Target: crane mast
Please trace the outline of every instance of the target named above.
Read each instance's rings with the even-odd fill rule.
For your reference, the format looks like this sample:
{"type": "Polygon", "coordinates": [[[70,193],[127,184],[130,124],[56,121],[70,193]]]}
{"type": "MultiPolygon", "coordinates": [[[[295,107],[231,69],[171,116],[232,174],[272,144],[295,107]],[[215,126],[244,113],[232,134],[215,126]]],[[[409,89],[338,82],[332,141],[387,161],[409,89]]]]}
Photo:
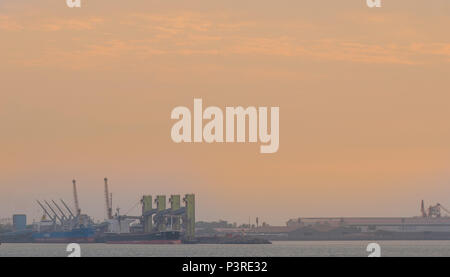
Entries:
{"type": "Polygon", "coordinates": [[[112,213],[112,195],[110,196],[108,189],[108,179],[106,178],[104,178],[105,193],[105,197],[106,207],[107,217],[108,219],[112,219],[113,218],[112,213]]]}
{"type": "Polygon", "coordinates": [[[77,218],[79,215],[80,217],[81,211],[81,209],[79,207],[77,191],[76,186],[76,180],[74,180],[72,181],[73,185],[74,202],[76,213],[77,218]]]}
{"type": "Polygon", "coordinates": [[[109,205],[110,203],[111,218],[112,216],[112,210],[113,202],[112,193],[110,193],[110,200],[109,205]]]}
{"type": "Polygon", "coordinates": [[[423,199],[421,202],[421,211],[422,217],[425,217],[423,218],[427,217],[427,214],[425,208],[424,201],[423,199]]]}

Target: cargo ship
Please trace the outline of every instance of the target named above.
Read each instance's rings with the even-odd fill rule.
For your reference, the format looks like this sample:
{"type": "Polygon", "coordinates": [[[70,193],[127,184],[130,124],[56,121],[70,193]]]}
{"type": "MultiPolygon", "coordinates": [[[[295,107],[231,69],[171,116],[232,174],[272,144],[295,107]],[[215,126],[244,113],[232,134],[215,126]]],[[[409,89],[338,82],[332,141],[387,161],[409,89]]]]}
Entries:
{"type": "Polygon", "coordinates": [[[75,228],[69,231],[57,231],[37,232],[33,232],[31,236],[31,241],[37,243],[91,243],[95,242],[96,237],[96,233],[94,228],[86,227],[81,227],[79,228],[75,228]]]}
{"type": "Polygon", "coordinates": [[[0,234],[0,243],[25,243],[32,242],[31,235],[32,237],[32,231],[30,230],[20,230],[22,231],[18,231],[8,232],[0,234]]]}
{"type": "Polygon", "coordinates": [[[124,233],[120,234],[116,233],[106,233],[102,235],[98,242],[103,242],[109,244],[181,244],[181,235],[179,231],[159,231],[161,232],[143,233],[124,233]]]}

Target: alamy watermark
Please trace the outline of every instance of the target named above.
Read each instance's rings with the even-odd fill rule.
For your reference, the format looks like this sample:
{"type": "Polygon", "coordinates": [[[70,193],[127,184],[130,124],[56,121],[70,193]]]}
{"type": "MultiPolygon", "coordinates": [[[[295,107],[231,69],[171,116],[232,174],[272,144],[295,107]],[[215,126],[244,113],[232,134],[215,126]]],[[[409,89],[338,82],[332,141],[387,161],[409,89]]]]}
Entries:
{"type": "Polygon", "coordinates": [[[80,8],[81,6],[81,0],[66,0],[66,3],[69,8],[76,8],[74,7],[80,8]]]}
{"type": "MultiPolygon", "coordinates": [[[[379,8],[382,6],[381,1],[382,0],[366,0],[366,3],[369,8],[375,8],[375,7],[379,8]]],[[[81,6],[81,0],[66,0],[66,3],[69,8],[76,8],[74,7],[80,8],[81,6]]]]}
{"type": "Polygon", "coordinates": [[[380,8],[382,5],[381,0],[366,0],[367,6],[370,8],[380,8]]]}
{"type": "MultiPolygon", "coordinates": [[[[366,3],[369,8],[375,8],[375,7],[379,8],[382,6],[381,1],[382,0],[366,0],[366,3]]],[[[81,0],[66,0],[66,3],[69,8],[76,8],[74,7],[80,8],[81,6],[81,0]]]]}
{"type": "Polygon", "coordinates": [[[366,251],[369,252],[368,258],[369,257],[381,257],[381,248],[379,244],[377,243],[369,243],[367,246],[366,251]]]}
{"type": "Polygon", "coordinates": [[[81,248],[79,244],[75,243],[71,243],[66,246],[66,250],[69,254],[68,257],[81,257],[81,248]]]}
{"type": "Polygon", "coordinates": [[[268,107],[261,107],[257,108],[252,106],[245,108],[240,106],[236,107],[225,107],[225,119],[224,113],[221,108],[212,106],[203,110],[203,103],[202,99],[194,99],[193,117],[189,108],[182,106],[174,108],[171,113],[171,119],[178,119],[171,129],[171,138],[175,143],[179,143],[183,142],[188,143],[192,142],[199,143],[204,142],[211,143],[216,142],[220,143],[225,142],[230,143],[237,142],[242,143],[246,142],[255,143],[259,140],[259,142],[265,144],[260,146],[260,153],[274,153],[278,151],[279,147],[279,107],[270,107],[270,132],[268,131],[269,117],[269,111],[268,107]],[[248,141],[246,134],[247,127],[246,125],[248,119],[248,141]],[[203,125],[203,120],[210,120],[204,126],[203,125]],[[193,138],[192,135],[192,120],[193,122],[193,138]]]}

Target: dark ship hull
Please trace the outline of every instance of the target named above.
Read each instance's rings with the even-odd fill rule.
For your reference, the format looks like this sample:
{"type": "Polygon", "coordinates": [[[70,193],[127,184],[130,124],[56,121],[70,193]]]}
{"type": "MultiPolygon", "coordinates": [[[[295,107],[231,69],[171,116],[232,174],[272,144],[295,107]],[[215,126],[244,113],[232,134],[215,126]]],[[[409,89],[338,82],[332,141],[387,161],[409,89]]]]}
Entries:
{"type": "Polygon", "coordinates": [[[107,233],[103,235],[101,239],[103,243],[114,244],[181,244],[181,237],[180,232],[176,231],[160,231],[162,232],[146,233],[135,233],[117,234],[107,233]]]}

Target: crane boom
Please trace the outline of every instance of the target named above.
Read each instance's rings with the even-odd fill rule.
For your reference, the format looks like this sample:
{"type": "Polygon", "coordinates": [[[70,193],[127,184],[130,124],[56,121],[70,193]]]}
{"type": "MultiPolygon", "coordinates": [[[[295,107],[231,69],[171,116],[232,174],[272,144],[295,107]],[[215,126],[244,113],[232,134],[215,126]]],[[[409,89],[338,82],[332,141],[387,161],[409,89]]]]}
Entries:
{"type": "Polygon", "coordinates": [[[66,209],[67,209],[73,219],[75,217],[71,210],[70,209],[65,202],[61,199],[60,200],[61,202],[66,209]]]}
{"type": "Polygon", "coordinates": [[[61,214],[63,219],[65,220],[69,219],[68,218],[64,213],[62,210],[57,204],[54,200],[52,200],[53,204],[54,204],[61,214]]]}
{"type": "Polygon", "coordinates": [[[60,216],[56,213],[49,203],[45,200],[44,201],[44,202],[49,208],[53,213],[56,218],[57,219],[63,224],[64,222],[60,216]]]}
{"type": "Polygon", "coordinates": [[[76,213],[76,214],[78,217],[81,213],[81,210],[79,206],[78,199],[77,191],[76,186],[76,181],[75,179],[72,181],[73,185],[74,202],[76,213]]]}
{"type": "Polygon", "coordinates": [[[438,202],[438,204],[442,210],[443,209],[447,214],[450,214],[450,211],[440,204],[438,202]]]}
{"type": "Polygon", "coordinates": [[[46,215],[54,222],[55,222],[55,218],[52,216],[50,214],[41,203],[39,200],[36,200],[36,201],[38,204],[43,210],[46,215]]]}

